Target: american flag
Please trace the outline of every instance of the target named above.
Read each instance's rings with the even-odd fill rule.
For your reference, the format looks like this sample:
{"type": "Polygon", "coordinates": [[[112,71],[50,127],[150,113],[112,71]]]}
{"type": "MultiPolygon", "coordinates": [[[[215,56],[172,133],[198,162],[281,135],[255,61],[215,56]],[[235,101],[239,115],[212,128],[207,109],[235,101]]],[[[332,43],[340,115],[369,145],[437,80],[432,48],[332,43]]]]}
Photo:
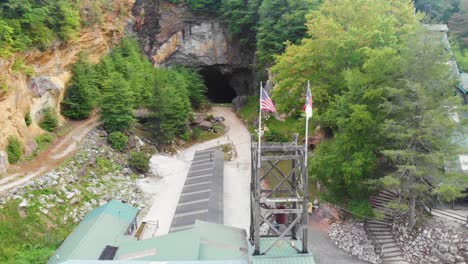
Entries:
{"type": "Polygon", "coordinates": [[[266,110],[270,112],[274,113],[277,111],[275,106],[273,102],[270,98],[267,92],[266,91],[262,89],[261,96],[261,110],[266,110]]]}
{"type": "Polygon", "coordinates": [[[303,108],[304,111],[305,109],[306,114],[306,118],[308,118],[312,117],[313,113],[313,101],[311,92],[310,87],[310,85],[308,85],[308,87],[306,97],[306,102],[303,108]]]}

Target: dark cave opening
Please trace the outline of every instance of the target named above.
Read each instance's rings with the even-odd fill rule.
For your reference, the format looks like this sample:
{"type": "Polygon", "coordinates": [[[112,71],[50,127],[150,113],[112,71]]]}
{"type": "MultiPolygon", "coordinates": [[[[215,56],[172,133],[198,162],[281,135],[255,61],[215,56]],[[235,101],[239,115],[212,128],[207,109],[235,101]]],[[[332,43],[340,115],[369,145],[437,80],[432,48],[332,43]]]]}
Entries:
{"type": "Polygon", "coordinates": [[[228,73],[223,73],[215,67],[206,67],[201,69],[200,73],[204,80],[205,84],[207,88],[207,96],[210,101],[214,103],[231,103],[233,99],[238,95],[234,89],[231,84],[232,74],[228,73]]]}

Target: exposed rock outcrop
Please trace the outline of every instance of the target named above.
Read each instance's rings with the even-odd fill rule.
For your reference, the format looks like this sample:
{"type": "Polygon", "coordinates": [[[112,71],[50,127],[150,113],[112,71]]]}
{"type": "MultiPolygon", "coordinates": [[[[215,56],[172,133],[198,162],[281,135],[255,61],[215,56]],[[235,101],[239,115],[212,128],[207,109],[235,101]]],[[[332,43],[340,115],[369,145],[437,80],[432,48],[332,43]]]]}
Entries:
{"type": "MultiPolygon", "coordinates": [[[[7,88],[0,92],[0,150],[4,149],[10,136],[17,136],[22,142],[27,156],[36,148],[34,137],[44,132],[38,125],[45,108],[52,107],[59,115],[60,111],[60,103],[63,98],[66,85],[71,76],[70,67],[77,61],[79,52],[85,51],[91,61],[95,62],[122,38],[131,8],[135,0],[116,0],[115,2],[124,6],[129,10],[119,10],[120,13],[128,12],[128,16],[120,16],[116,14],[108,13],[104,14],[102,24],[83,29],[77,38],[66,43],[56,42],[46,51],[35,50],[15,55],[8,59],[0,58],[0,72],[1,80],[7,88]],[[28,67],[32,67],[35,76],[29,77],[24,73],[12,71],[12,67],[16,59],[23,59],[28,67]],[[33,123],[27,127],[24,116],[29,112],[33,123]]],[[[0,159],[0,174],[7,167],[7,163],[2,163],[0,159]]],[[[61,123],[64,118],[60,118],[61,123]]]]}
{"type": "Polygon", "coordinates": [[[158,1],[138,0],[134,7],[133,11],[137,21],[134,27],[138,34],[146,55],[151,59],[155,66],[165,66],[180,65],[200,67],[215,67],[220,73],[228,75],[229,82],[238,95],[249,94],[253,92],[252,81],[254,77],[250,69],[253,62],[253,51],[243,47],[237,38],[233,38],[223,25],[213,16],[194,14],[184,6],[158,1]]]}

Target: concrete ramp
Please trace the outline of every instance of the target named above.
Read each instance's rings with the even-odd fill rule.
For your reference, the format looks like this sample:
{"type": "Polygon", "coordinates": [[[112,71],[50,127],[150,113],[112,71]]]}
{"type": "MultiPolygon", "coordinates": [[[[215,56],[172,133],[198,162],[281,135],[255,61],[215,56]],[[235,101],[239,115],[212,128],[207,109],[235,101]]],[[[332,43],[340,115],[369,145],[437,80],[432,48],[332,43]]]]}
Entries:
{"type": "Polygon", "coordinates": [[[190,228],[194,226],[196,220],[200,220],[214,223],[223,224],[223,183],[224,155],[222,151],[217,148],[202,150],[195,153],[190,169],[187,176],[171,226],[170,232],[178,231],[190,228]]]}

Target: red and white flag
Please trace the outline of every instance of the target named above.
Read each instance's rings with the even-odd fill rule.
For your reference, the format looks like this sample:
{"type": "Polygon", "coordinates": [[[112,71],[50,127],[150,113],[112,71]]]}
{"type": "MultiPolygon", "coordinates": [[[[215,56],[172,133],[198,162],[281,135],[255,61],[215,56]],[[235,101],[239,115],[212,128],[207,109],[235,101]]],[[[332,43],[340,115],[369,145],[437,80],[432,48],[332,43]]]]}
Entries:
{"type": "Polygon", "coordinates": [[[265,90],[262,89],[261,94],[261,110],[266,110],[273,113],[276,113],[276,108],[273,102],[270,98],[268,94],[265,90]]]}
{"type": "Polygon", "coordinates": [[[304,106],[303,109],[306,113],[306,117],[307,119],[311,117],[312,117],[313,113],[313,103],[312,94],[310,88],[310,84],[308,84],[308,86],[306,96],[306,101],[304,106]]]}

